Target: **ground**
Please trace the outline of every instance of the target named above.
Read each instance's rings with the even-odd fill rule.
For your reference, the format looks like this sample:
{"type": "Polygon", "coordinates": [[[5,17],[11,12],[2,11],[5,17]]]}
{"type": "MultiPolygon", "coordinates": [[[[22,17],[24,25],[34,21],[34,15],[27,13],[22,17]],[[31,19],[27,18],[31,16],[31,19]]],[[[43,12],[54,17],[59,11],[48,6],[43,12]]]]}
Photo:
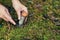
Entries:
{"type": "MultiPolygon", "coordinates": [[[[24,27],[17,27],[11,24],[10,25],[11,29],[10,30],[6,27],[8,27],[8,23],[1,19],[0,20],[0,40],[60,40],[60,26],[56,26],[49,18],[45,18],[43,15],[47,14],[50,15],[51,13],[56,14],[54,15],[58,18],[60,18],[60,0],[20,0],[22,4],[23,4],[28,8],[29,14],[28,20],[27,24],[24,25],[24,27]]],[[[0,4],[1,3],[6,6],[9,10],[13,19],[16,19],[17,18],[16,13],[12,6],[11,0],[0,0],[0,4]]]]}

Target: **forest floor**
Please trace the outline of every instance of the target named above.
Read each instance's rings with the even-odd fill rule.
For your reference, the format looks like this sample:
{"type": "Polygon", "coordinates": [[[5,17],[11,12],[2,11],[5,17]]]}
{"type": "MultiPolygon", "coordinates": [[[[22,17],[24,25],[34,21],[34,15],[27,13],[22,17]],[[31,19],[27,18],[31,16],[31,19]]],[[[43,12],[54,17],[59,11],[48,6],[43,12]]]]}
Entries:
{"type": "MultiPolygon", "coordinates": [[[[18,27],[11,25],[13,24],[9,24],[3,20],[0,21],[0,40],[60,40],[60,26],[58,26],[53,22],[51,22],[53,21],[49,19],[49,18],[51,18],[51,14],[55,16],[56,18],[60,18],[60,0],[20,0],[22,4],[25,4],[23,5],[27,6],[29,13],[30,17],[29,15],[27,24],[24,25],[24,27],[18,27]],[[7,27],[10,25],[11,29],[9,30],[7,27]],[[48,19],[47,17],[47,16],[43,16],[45,15],[47,15],[45,14],[49,15],[49,17],[48,19]]],[[[9,10],[13,19],[16,19],[17,18],[16,13],[12,6],[11,0],[0,0],[0,4],[1,3],[6,6],[9,10]]]]}

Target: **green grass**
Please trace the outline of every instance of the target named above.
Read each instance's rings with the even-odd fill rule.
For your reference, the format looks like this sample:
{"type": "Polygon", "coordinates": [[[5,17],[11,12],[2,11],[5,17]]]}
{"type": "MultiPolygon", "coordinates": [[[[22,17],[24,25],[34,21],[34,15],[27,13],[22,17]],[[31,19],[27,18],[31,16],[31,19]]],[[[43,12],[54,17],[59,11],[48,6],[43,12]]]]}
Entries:
{"type": "MultiPolygon", "coordinates": [[[[4,21],[1,21],[0,24],[2,27],[0,27],[0,40],[60,40],[60,26],[56,26],[54,23],[53,24],[51,20],[47,19],[46,20],[43,16],[43,14],[48,14],[49,15],[52,11],[53,14],[57,14],[55,16],[59,18],[60,18],[60,7],[59,9],[60,5],[60,0],[42,0],[44,1],[40,0],[20,0],[24,5],[28,7],[28,10],[30,15],[33,14],[33,15],[28,18],[28,22],[25,26],[24,24],[24,28],[21,27],[21,28],[13,26],[12,24],[11,26],[11,30],[8,30],[7,25],[8,24],[4,21]],[[2,24],[3,24],[3,25],[2,26],[2,24]]],[[[1,3],[6,6],[6,4],[9,8],[10,6],[10,12],[12,16],[13,19],[16,19],[18,17],[14,14],[16,14],[15,10],[12,8],[12,5],[11,0],[0,0],[0,4],[1,3]],[[14,16],[13,17],[13,15],[14,15],[14,16]]]]}

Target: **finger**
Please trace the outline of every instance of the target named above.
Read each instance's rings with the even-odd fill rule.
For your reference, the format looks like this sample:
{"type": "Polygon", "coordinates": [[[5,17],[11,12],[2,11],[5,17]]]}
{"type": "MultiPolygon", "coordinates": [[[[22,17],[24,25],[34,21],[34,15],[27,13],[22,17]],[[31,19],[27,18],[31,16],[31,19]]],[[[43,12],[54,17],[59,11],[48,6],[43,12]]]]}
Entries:
{"type": "Polygon", "coordinates": [[[7,15],[5,16],[12,24],[16,25],[16,24],[10,16],[7,15]]]}
{"type": "Polygon", "coordinates": [[[19,21],[21,17],[21,15],[20,11],[17,11],[18,19],[19,21]]]}
{"type": "Polygon", "coordinates": [[[8,10],[8,9],[5,10],[9,16],[11,16],[8,10]]]}
{"type": "Polygon", "coordinates": [[[4,18],[5,16],[8,20],[9,21],[13,24],[16,25],[16,24],[11,17],[10,15],[9,17],[9,15],[5,13],[4,18]]]}
{"type": "Polygon", "coordinates": [[[27,14],[28,12],[28,11],[27,7],[24,7],[23,9],[27,14]]]}
{"type": "Polygon", "coordinates": [[[8,19],[6,17],[2,16],[0,18],[1,18],[8,22],[8,19]]]}
{"type": "Polygon", "coordinates": [[[26,17],[27,15],[28,17],[28,11],[26,7],[24,8],[23,9],[22,15],[26,17]]]}

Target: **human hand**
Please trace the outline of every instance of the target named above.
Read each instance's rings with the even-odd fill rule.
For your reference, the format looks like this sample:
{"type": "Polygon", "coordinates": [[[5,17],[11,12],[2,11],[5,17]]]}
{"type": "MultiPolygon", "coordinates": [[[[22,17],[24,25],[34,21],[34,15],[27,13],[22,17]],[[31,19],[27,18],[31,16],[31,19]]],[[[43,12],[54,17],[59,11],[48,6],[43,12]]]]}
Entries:
{"type": "Polygon", "coordinates": [[[23,12],[22,15],[23,16],[25,17],[28,16],[28,12],[27,7],[26,7],[22,4],[21,4],[19,0],[12,0],[12,4],[17,13],[18,17],[18,20],[20,20],[21,16],[21,10],[23,12]]]}
{"type": "Polygon", "coordinates": [[[8,9],[1,4],[0,5],[0,18],[4,19],[5,21],[10,22],[15,25],[16,25],[16,24],[11,17],[10,13],[9,13],[8,9]]]}

